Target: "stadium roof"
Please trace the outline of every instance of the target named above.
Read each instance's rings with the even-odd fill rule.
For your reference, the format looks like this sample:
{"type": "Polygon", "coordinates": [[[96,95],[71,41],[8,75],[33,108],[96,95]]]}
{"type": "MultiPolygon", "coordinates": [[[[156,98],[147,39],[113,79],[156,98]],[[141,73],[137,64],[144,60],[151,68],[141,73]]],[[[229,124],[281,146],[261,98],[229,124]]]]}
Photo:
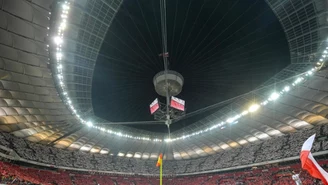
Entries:
{"type": "Polygon", "coordinates": [[[289,46],[291,64],[282,70],[257,89],[230,101],[228,105],[184,128],[172,133],[171,140],[167,140],[166,135],[119,125],[108,125],[111,123],[94,115],[92,103],[92,79],[98,55],[107,32],[122,3],[117,0],[44,1],[40,0],[0,0],[0,68],[1,84],[0,99],[1,105],[0,110],[1,130],[29,140],[62,148],[146,159],[157,158],[158,153],[165,151],[167,159],[186,159],[209,155],[219,151],[262,140],[317,124],[327,123],[328,90],[326,86],[327,80],[327,71],[310,71],[317,62],[324,62],[327,43],[327,2],[323,0],[271,0],[266,1],[278,18],[286,35],[289,46]],[[255,102],[262,107],[255,113],[241,114],[255,102]],[[105,127],[96,123],[108,123],[105,127]],[[267,98],[270,102],[265,106],[267,98]]]}
{"type": "MultiPolygon", "coordinates": [[[[184,84],[181,93],[176,96],[186,102],[186,113],[188,117],[175,122],[170,127],[172,132],[193,123],[223,107],[222,105],[192,116],[190,114],[214,104],[237,96],[250,91],[262,84],[290,63],[290,58],[288,44],[280,23],[266,2],[254,0],[246,1],[181,1],[167,0],[167,18],[168,56],[169,69],[179,72],[184,78],[184,84]]],[[[155,119],[149,112],[149,105],[156,97],[164,104],[165,99],[156,93],[152,80],[155,74],[163,70],[163,58],[159,56],[161,49],[160,1],[124,1],[107,33],[97,59],[92,86],[92,98],[94,111],[97,116],[113,122],[134,122],[133,127],[156,132],[167,132],[165,124],[138,125],[134,121],[151,121],[155,119]]]]}

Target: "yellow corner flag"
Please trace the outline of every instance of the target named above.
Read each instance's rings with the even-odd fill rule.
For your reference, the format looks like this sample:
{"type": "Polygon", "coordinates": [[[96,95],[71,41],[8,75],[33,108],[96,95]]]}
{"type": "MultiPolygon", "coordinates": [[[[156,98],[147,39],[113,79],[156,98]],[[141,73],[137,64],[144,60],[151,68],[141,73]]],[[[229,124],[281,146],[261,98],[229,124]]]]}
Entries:
{"type": "Polygon", "coordinates": [[[158,158],[158,160],[156,166],[156,167],[160,167],[160,185],[162,185],[162,173],[163,159],[163,154],[160,154],[158,158]]]}

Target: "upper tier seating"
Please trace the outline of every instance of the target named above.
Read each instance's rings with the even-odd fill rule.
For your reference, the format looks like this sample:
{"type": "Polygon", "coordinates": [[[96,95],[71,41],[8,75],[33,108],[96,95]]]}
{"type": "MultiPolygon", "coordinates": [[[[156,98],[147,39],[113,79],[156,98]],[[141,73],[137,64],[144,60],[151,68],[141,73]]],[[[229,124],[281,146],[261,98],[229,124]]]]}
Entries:
{"type": "MultiPolygon", "coordinates": [[[[328,125],[321,125],[308,130],[304,130],[278,137],[245,145],[235,148],[229,150],[221,151],[216,154],[210,156],[188,160],[182,160],[164,161],[164,166],[163,170],[165,174],[180,174],[197,172],[245,165],[298,156],[302,143],[311,135],[315,133],[319,136],[323,136],[328,134],[328,125]]],[[[157,161],[112,156],[108,155],[94,154],[77,151],[71,151],[65,150],[30,142],[7,133],[0,133],[0,145],[13,149],[20,157],[28,160],[35,161],[55,166],[70,167],[88,170],[95,170],[117,172],[122,172],[142,174],[158,174],[159,170],[155,165],[157,161]]],[[[328,141],[315,140],[312,152],[323,151],[328,149],[328,141]]]]}

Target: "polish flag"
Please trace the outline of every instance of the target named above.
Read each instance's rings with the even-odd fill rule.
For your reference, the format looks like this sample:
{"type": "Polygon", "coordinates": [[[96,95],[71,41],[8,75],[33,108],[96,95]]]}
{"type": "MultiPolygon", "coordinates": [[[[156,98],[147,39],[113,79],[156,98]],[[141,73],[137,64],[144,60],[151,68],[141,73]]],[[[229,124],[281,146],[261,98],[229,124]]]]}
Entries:
{"type": "Polygon", "coordinates": [[[328,174],[324,169],[320,167],[316,160],[314,158],[311,152],[312,145],[314,141],[315,138],[315,134],[314,134],[305,141],[302,147],[300,158],[302,166],[302,168],[308,171],[310,175],[316,178],[321,179],[324,185],[328,185],[328,174]]]}
{"type": "Polygon", "coordinates": [[[170,53],[167,52],[159,54],[160,58],[162,56],[167,58],[168,56],[169,58],[169,54],[170,53]]]}
{"type": "Polygon", "coordinates": [[[157,97],[150,105],[150,110],[151,114],[155,113],[159,108],[159,103],[157,97]]]}
{"type": "Polygon", "coordinates": [[[171,98],[170,106],[176,109],[183,111],[185,110],[185,101],[180,99],[173,96],[171,98]]]}

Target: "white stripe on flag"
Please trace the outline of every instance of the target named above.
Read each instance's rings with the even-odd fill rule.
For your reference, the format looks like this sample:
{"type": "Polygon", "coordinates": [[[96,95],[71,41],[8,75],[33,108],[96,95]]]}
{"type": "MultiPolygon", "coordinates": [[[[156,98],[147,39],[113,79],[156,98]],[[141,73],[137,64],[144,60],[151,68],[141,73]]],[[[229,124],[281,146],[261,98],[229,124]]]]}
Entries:
{"type": "Polygon", "coordinates": [[[312,147],[315,137],[316,134],[313,135],[306,140],[303,145],[301,150],[304,151],[310,151],[312,147]]]}
{"type": "Polygon", "coordinates": [[[325,178],[327,184],[328,180],[328,174],[317,162],[314,158],[312,154],[310,153],[308,157],[308,159],[312,161],[312,162],[316,167],[324,178],[325,178]]]}

